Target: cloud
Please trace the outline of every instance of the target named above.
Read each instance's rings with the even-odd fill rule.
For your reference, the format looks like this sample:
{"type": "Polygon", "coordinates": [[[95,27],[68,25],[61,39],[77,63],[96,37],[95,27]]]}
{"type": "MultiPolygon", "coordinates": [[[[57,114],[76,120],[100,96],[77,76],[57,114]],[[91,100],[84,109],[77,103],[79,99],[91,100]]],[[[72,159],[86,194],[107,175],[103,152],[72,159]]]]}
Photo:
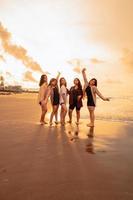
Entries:
{"type": "Polygon", "coordinates": [[[40,65],[35,61],[34,62],[33,58],[27,55],[27,50],[21,46],[15,45],[17,44],[12,44],[11,41],[11,33],[7,31],[7,29],[3,27],[3,26],[0,22],[0,37],[2,44],[2,46],[5,52],[11,55],[17,59],[22,61],[23,64],[28,68],[38,72],[43,73],[43,70],[42,70],[40,65]]]}
{"type": "Polygon", "coordinates": [[[73,59],[69,61],[67,61],[67,63],[73,66],[73,71],[79,74],[80,74],[83,67],[82,67],[84,64],[83,60],[76,58],[73,59]]]}
{"type": "Polygon", "coordinates": [[[105,61],[95,58],[91,58],[90,61],[92,64],[100,64],[105,62],[105,61]]]}
{"type": "Polygon", "coordinates": [[[9,41],[11,38],[11,33],[7,31],[7,29],[3,27],[2,23],[0,23],[0,37],[3,43],[4,41],[5,43],[9,41]]]}
{"type": "Polygon", "coordinates": [[[75,67],[74,66],[73,71],[79,74],[81,73],[81,67],[79,66],[75,67]]]}
{"type": "Polygon", "coordinates": [[[23,81],[37,82],[37,80],[33,77],[32,72],[28,71],[24,73],[24,76],[23,81]]]}
{"type": "Polygon", "coordinates": [[[7,62],[6,61],[3,55],[0,55],[0,60],[2,60],[3,62],[7,62]]]}
{"type": "Polygon", "coordinates": [[[121,58],[120,59],[121,63],[124,65],[127,72],[132,72],[133,74],[133,51],[129,49],[125,48],[123,50],[123,54],[121,58]]]}
{"type": "Polygon", "coordinates": [[[6,72],[7,77],[8,76],[12,76],[13,75],[9,72],[6,72]]]}
{"type": "Polygon", "coordinates": [[[92,64],[100,64],[105,62],[105,61],[95,58],[85,59],[81,59],[75,58],[69,61],[67,61],[67,63],[72,65],[73,67],[73,71],[79,74],[81,73],[83,67],[88,67],[90,65],[90,61],[92,64]]]}
{"type": "Polygon", "coordinates": [[[103,82],[109,84],[122,84],[122,81],[118,80],[114,79],[116,80],[111,79],[107,79],[103,82]]]}
{"type": "Polygon", "coordinates": [[[44,74],[49,75],[51,75],[51,73],[47,71],[45,71],[44,74]]]}

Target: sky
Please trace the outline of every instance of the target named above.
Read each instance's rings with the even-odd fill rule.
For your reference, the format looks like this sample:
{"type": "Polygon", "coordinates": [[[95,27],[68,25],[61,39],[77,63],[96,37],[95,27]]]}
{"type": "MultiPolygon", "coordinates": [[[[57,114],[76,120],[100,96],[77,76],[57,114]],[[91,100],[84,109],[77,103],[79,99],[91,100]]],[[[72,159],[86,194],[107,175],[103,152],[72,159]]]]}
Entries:
{"type": "Polygon", "coordinates": [[[61,71],[61,76],[65,76],[69,85],[73,85],[73,79],[77,77],[81,78],[81,69],[86,66],[88,78],[96,77],[98,80],[100,88],[110,89],[110,91],[119,92],[123,93],[123,89],[130,93],[133,91],[133,85],[132,81],[133,73],[133,14],[133,0],[46,0],[25,0],[21,1],[15,0],[0,0],[0,74],[4,75],[6,84],[21,84],[25,87],[37,87],[41,74],[44,73],[48,74],[49,79],[56,76],[57,72],[61,71]]]}

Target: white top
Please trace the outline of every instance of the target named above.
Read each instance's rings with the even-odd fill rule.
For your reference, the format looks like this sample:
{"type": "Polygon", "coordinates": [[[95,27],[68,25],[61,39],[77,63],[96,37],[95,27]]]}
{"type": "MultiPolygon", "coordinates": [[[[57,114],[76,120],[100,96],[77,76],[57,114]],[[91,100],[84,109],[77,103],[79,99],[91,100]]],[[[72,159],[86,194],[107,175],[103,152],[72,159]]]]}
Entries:
{"type": "Polygon", "coordinates": [[[48,87],[47,83],[46,83],[42,84],[42,85],[39,90],[38,97],[38,103],[44,100],[46,97],[48,91],[48,87]]]}
{"type": "Polygon", "coordinates": [[[67,96],[67,90],[65,86],[63,84],[60,89],[60,104],[62,104],[62,103],[66,104],[67,96]]]}

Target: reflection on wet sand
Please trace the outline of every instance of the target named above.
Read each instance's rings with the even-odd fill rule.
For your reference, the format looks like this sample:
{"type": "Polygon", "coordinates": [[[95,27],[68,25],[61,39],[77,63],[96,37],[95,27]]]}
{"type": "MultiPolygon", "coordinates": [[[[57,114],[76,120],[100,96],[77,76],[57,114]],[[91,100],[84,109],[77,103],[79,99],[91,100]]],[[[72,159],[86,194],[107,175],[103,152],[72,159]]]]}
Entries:
{"type": "Polygon", "coordinates": [[[35,104],[35,99],[24,99],[11,97],[5,98],[0,98],[1,111],[0,120],[0,163],[0,199],[13,200],[17,199],[21,200],[26,199],[34,199],[41,200],[45,199],[50,200],[87,199],[92,199],[96,200],[101,199],[113,200],[115,199],[120,200],[124,199],[133,200],[133,191],[132,193],[133,183],[133,174],[132,170],[133,162],[132,156],[133,150],[133,129],[132,125],[123,123],[104,121],[96,121],[95,127],[94,129],[86,127],[87,120],[82,120],[78,128],[74,123],[70,125],[66,124],[63,128],[59,125],[51,128],[49,125],[40,126],[37,122],[40,116],[40,111],[38,105],[35,104]]]}
{"type": "Polygon", "coordinates": [[[88,140],[86,146],[86,152],[93,154],[95,154],[94,149],[94,142],[93,144],[94,140],[93,138],[94,136],[94,127],[90,127],[89,129],[89,133],[86,135],[88,136],[88,140]]]}
{"type": "MultiPolygon", "coordinates": [[[[88,139],[87,140],[87,144],[85,144],[85,148],[86,152],[93,154],[95,154],[94,149],[94,143],[93,145],[94,139],[93,140],[94,134],[94,127],[90,127],[89,130],[89,132],[87,134],[88,139]]],[[[70,141],[72,142],[76,142],[79,138],[80,133],[83,133],[81,132],[80,131],[79,126],[76,126],[74,130],[69,130],[68,134],[70,137],[70,141]]]]}
{"type": "Polygon", "coordinates": [[[70,138],[70,141],[77,141],[75,140],[79,139],[79,127],[77,125],[75,129],[74,130],[74,132],[72,129],[68,131],[68,134],[70,138]]]}
{"type": "Polygon", "coordinates": [[[119,124],[116,125],[118,126],[111,125],[114,123],[110,122],[110,124],[108,121],[108,124],[104,122],[97,122],[95,127],[87,127],[85,123],[82,120],[79,126],[75,125],[75,123],[70,124],[66,123],[65,126],[61,126],[59,123],[58,125],[54,124],[51,128],[49,125],[45,125],[45,130],[48,129],[49,131],[48,137],[49,133],[52,137],[53,134],[56,140],[57,138],[59,142],[62,140],[66,142],[64,143],[70,142],[70,144],[75,143],[81,144],[83,147],[84,151],[90,154],[103,153],[109,152],[113,152],[118,150],[114,149],[114,144],[119,137],[120,132],[121,133],[119,124]],[[51,134],[52,132],[52,136],[51,134]]]}
{"type": "MultiPolygon", "coordinates": [[[[98,134],[95,138],[94,135],[95,127],[89,127],[89,128],[84,126],[84,123],[83,126],[75,126],[71,125],[66,127],[66,133],[68,137],[70,142],[80,142],[85,145],[85,152],[92,154],[94,154],[102,152],[102,153],[107,151],[105,150],[108,149],[110,151],[112,151],[111,147],[111,143],[107,140],[110,138],[103,138],[103,136],[98,134]]],[[[97,126],[96,128],[98,128],[97,126]]]]}

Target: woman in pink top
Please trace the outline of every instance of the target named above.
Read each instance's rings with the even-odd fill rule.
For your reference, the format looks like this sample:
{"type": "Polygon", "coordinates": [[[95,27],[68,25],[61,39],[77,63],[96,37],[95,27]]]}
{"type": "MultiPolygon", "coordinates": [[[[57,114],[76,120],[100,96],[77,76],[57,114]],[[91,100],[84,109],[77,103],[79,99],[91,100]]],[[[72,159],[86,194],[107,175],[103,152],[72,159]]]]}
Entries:
{"type": "Polygon", "coordinates": [[[41,114],[40,122],[43,126],[43,124],[47,124],[47,122],[45,120],[45,116],[47,112],[47,100],[46,102],[47,90],[48,86],[47,79],[47,75],[43,74],[40,79],[39,85],[40,87],[38,97],[38,103],[40,104],[42,113],[41,114]]]}

